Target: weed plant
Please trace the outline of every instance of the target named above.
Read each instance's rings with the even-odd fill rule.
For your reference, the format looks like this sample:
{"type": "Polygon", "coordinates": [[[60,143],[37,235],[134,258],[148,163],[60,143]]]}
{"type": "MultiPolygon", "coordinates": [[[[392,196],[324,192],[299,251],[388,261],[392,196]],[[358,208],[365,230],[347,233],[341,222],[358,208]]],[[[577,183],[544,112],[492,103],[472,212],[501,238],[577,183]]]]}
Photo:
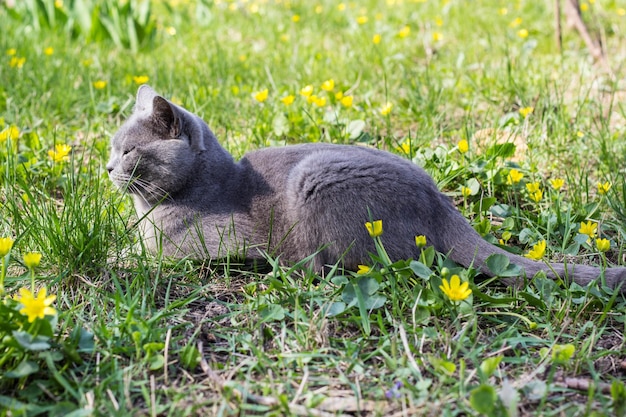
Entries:
{"type": "Polygon", "coordinates": [[[626,407],[625,297],[597,282],[585,288],[538,274],[516,289],[498,285],[499,278],[518,275],[520,270],[501,255],[487,261],[496,278],[486,280],[473,269],[458,267],[419,236],[420,259],[390,260],[381,241],[385,220],[363,219],[378,249],[356,273],[333,268],[324,277],[305,269],[306,260],[289,268],[270,256],[265,270],[226,259],[216,262],[166,259],[146,253],[138,237],[132,202],[112,187],[104,170],[109,139],[131,110],[137,86],[147,82],[175,102],[202,116],[236,158],[255,148],[305,142],[349,143],[376,147],[405,156],[428,171],[483,237],[496,245],[536,259],[611,266],[625,264],[626,183],[623,174],[626,126],[624,70],[626,59],[626,1],[580,1],[583,17],[603,41],[611,71],[593,62],[576,32],[564,29],[562,52],[555,46],[552,3],[521,0],[369,0],[360,2],[259,0],[75,1],[27,0],[0,4],[0,207],[0,416],[166,415],[490,415],[625,415],[626,407]]]}

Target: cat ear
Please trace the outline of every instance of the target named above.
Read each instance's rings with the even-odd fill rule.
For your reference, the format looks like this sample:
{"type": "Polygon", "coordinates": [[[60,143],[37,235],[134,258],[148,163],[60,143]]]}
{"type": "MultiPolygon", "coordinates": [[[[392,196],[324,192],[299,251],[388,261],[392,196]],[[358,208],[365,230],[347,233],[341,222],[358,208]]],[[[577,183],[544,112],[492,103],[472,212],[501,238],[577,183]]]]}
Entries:
{"type": "Polygon", "coordinates": [[[180,136],[182,132],[183,124],[182,118],[177,109],[163,97],[157,95],[152,98],[152,114],[155,121],[169,132],[172,138],[176,138],[180,136]]]}
{"type": "Polygon", "coordinates": [[[145,110],[149,108],[152,104],[154,97],[159,95],[149,85],[145,84],[140,86],[137,92],[136,103],[136,108],[141,110],[145,110]]]}

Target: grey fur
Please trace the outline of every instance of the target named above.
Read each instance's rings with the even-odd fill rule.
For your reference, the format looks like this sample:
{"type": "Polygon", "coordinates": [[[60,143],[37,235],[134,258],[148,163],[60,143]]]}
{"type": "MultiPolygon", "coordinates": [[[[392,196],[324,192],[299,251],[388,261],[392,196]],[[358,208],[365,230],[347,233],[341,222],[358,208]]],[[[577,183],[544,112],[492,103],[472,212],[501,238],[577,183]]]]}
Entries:
{"type": "MultiPolygon", "coordinates": [[[[490,244],[480,237],[425,172],[410,161],[383,151],[356,146],[321,144],[308,144],[265,149],[249,153],[237,162],[224,150],[206,124],[198,117],[164,99],[148,86],[141,86],[138,92],[135,110],[112,139],[111,159],[107,165],[112,182],[132,194],[141,222],[142,237],[151,250],[161,247],[165,255],[220,258],[229,253],[244,253],[249,258],[261,258],[264,251],[280,256],[283,262],[296,262],[318,251],[311,265],[318,270],[341,259],[345,268],[352,269],[369,261],[368,253],[375,250],[364,224],[368,220],[382,219],[384,228],[382,240],[392,260],[418,258],[420,253],[415,244],[415,235],[425,235],[429,244],[465,267],[474,266],[486,274],[490,273],[483,263],[493,253],[505,254],[530,277],[542,269],[551,277],[552,272],[545,264],[514,255],[490,244]]],[[[560,277],[585,285],[600,276],[600,269],[592,266],[553,263],[552,268],[560,277]]],[[[625,280],[626,268],[610,268],[605,274],[607,284],[615,288],[625,280]]],[[[508,284],[516,284],[520,279],[503,280],[508,284]]]]}

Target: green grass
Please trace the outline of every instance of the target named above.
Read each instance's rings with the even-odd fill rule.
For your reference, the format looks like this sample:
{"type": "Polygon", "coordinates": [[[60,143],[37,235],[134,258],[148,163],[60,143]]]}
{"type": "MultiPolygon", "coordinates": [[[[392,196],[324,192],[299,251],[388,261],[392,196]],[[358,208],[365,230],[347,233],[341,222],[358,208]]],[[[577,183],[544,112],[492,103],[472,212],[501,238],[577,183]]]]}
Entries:
{"type": "Polygon", "coordinates": [[[537,277],[522,288],[509,289],[475,278],[476,271],[460,268],[428,248],[420,261],[389,263],[382,247],[372,256],[371,273],[360,277],[337,269],[325,277],[270,262],[270,274],[227,260],[211,264],[200,261],[160,259],[145,252],[138,238],[133,203],[110,185],[105,171],[109,139],[131,110],[139,76],[145,76],[156,90],[202,116],[236,158],[255,148],[305,142],[361,143],[397,152],[423,166],[485,238],[523,254],[544,238],[547,242],[546,259],[605,265],[625,265],[626,184],[623,173],[626,146],[625,1],[588,1],[584,17],[603,39],[613,74],[594,64],[577,33],[565,28],[562,54],[555,48],[552,4],[527,1],[271,1],[154,1],[149,19],[140,16],[140,2],[105,2],[101,19],[68,1],[53,14],[53,1],[27,0],[12,9],[0,5],[0,133],[15,125],[20,136],[0,141],[0,236],[13,238],[4,285],[7,297],[30,285],[31,274],[21,260],[31,250],[44,254],[35,272],[36,286],[56,295],[56,314],[29,323],[17,302],[5,298],[0,307],[0,415],[322,415],[623,415],[626,406],[624,325],[625,299],[598,284],[586,289],[537,277]],[[451,273],[471,282],[472,297],[456,306],[438,288],[451,273]],[[588,219],[599,223],[599,235],[612,241],[610,251],[602,253],[578,231],[588,219]],[[69,159],[55,164],[47,154],[57,143],[73,146],[69,159]],[[309,104],[299,91],[309,84],[325,105],[309,104]],[[532,201],[525,185],[537,181],[543,193],[539,202],[532,201]],[[496,132],[516,139],[517,147],[495,144],[496,132]],[[506,184],[511,168],[525,174],[519,184],[506,184]],[[269,98],[260,104],[252,94],[268,88],[269,98]],[[337,93],[354,96],[352,106],[341,105],[337,93]],[[552,189],[549,179],[564,178],[563,189],[552,189]],[[598,182],[612,185],[606,196],[598,192],[598,182]],[[335,80],[333,92],[320,89],[327,79],[335,80]],[[470,142],[467,154],[457,150],[461,139],[470,142]],[[289,94],[296,98],[289,107],[280,100],[289,94]],[[387,102],[393,105],[390,114],[380,114],[387,102]],[[525,118],[519,110],[534,108],[525,118]],[[472,192],[463,198],[462,186],[472,192]]]}

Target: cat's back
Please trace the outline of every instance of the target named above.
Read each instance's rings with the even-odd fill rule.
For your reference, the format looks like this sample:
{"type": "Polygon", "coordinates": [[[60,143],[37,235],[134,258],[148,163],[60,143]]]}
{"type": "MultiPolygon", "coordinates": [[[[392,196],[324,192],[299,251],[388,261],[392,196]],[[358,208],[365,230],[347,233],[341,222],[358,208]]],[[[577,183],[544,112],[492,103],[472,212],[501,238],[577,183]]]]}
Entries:
{"type": "Polygon", "coordinates": [[[315,199],[322,204],[332,200],[347,199],[357,203],[363,199],[363,205],[375,200],[388,201],[391,196],[410,193],[414,198],[406,198],[407,203],[414,203],[419,199],[427,199],[438,198],[439,192],[433,180],[419,167],[408,159],[377,149],[354,145],[316,144],[304,144],[275,148],[267,148],[249,153],[241,162],[272,188],[278,198],[286,197],[290,206],[312,204],[315,199]]]}
{"type": "Polygon", "coordinates": [[[411,161],[388,152],[364,146],[317,143],[290,145],[289,146],[264,148],[247,153],[240,163],[264,175],[288,175],[292,170],[301,168],[306,165],[328,169],[330,164],[346,165],[346,169],[356,169],[370,167],[382,167],[413,170],[418,168],[411,161]]]}

